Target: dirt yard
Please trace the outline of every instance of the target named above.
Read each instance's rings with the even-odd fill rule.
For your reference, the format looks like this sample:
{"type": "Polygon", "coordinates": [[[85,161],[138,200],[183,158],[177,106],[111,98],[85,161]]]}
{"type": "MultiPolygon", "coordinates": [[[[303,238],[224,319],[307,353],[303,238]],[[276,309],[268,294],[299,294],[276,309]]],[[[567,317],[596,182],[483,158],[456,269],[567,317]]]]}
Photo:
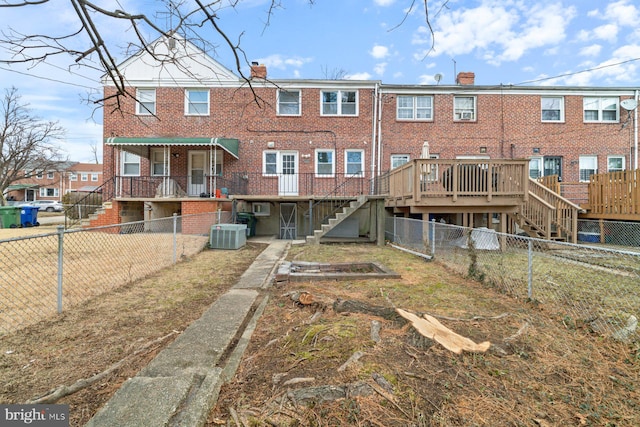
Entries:
{"type": "MultiPolygon", "coordinates": [[[[602,338],[585,327],[534,304],[516,300],[454,274],[438,264],[393,249],[366,245],[294,246],[289,253],[289,260],[328,262],[377,262],[399,273],[402,278],[341,281],[281,282],[270,288],[271,297],[235,378],[224,387],[206,425],[258,426],[640,426],[640,344],[624,344],[602,338]],[[399,317],[390,315],[395,306],[417,314],[429,313],[452,330],[478,343],[491,341],[488,352],[456,354],[418,333],[399,317]],[[379,339],[371,327],[380,324],[379,339]]],[[[206,251],[152,277],[121,288],[59,317],[0,339],[0,402],[25,403],[61,386],[105,372],[109,373],[98,380],[57,402],[71,404],[71,426],[82,426],[109,398],[125,379],[135,374],[207,308],[223,292],[227,290],[264,247],[253,243],[238,251],[206,251]]]]}

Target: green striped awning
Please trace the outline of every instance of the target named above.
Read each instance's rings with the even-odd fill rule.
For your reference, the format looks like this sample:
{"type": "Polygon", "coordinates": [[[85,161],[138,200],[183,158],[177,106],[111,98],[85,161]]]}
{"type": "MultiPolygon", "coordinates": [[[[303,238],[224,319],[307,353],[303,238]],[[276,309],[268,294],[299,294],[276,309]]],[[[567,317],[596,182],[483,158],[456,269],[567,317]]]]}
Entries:
{"type": "Polygon", "coordinates": [[[33,188],[37,188],[41,185],[37,184],[12,184],[7,187],[8,192],[9,191],[13,191],[27,189],[33,188]]]}
{"type": "Polygon", "coordinates": [[[127,151],[131,151],[137,154],[142,154],[137,152],[140,148],[148,146],[200,146],[219,147],[226,151],[237,159],[239,150],[239,140],[231,138],[208,138],[204,137],[198,138],[179,138],[157,137],[141,137],[137,138],[133,137],[129,138],[123,137],[111,137],[105,139],[105,145],[120,146],[127,151]]]}

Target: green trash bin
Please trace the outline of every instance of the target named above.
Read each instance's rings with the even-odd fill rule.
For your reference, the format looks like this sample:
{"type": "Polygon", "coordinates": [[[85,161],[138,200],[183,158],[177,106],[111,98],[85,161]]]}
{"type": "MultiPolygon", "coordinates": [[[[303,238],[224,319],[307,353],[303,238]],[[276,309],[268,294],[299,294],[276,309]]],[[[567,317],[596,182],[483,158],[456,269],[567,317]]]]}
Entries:
{"type": "Polygon", "coordinates": [[[17,206],[0,206],[0,221],[2,225],[2,228],[18,228],[21,224],[21,207],[17,206]]]}
{"type": "Polygon", "coordinates": [[[256,223],[257,221],[254,214],[250,212],[241,212],[237,214],[237,223],[242,224],[247,224],[246,235],[248,237],[255,236],[256,232],[256,223]]]}

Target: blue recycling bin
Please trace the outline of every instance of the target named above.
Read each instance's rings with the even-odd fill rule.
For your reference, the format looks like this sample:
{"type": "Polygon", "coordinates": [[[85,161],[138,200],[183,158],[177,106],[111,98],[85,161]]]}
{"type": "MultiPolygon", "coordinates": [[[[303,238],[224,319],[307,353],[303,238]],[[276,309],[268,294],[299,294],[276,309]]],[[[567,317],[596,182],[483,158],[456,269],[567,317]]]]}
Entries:
{"type": "Polygon", "coordinates": [[[37,216],[39,207],[29,206],[22,206],[21,209],[21,215],[20,215],[22,227],[27,227],[38,226],[40,225],[37,220],[37,216]]]}

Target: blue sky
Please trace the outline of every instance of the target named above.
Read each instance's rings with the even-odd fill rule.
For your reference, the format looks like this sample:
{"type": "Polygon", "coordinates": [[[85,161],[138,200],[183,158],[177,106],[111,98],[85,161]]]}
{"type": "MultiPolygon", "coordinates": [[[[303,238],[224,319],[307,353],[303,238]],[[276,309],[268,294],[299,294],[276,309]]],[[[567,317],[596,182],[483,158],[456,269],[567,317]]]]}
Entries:
{"type": "MultiPolygon", "coordinates": [[[[218,23],[234,42],[240,38],[248,60],[266,64],[270,78],[324,79],[340,74],[351,79],[373,79],[396,84],[436,84],[435,74],[443,75],[440,84],[453,84],[456,72],[473,71],[478,85],[514,84],[518,85],[601,86],[640,87],[640,5],[634,0],[469,0],[429,1],[429,15],[433,36],[426,24],[422,0],[417,0],[410,11],[412,0],[315,0],[313,7],[307,0],[281,0],[282,5],[268,19],[267,12],[270,2],[265,0],[243,0],[235,9],[220,10],[218,23]]],[[[99,89],[99,72],[73,69],[68,73],[69,63],[54,58],[32,67],[0,65],[1,88],[17,87],[22,98],[40,118],[59,121],[67,131],[67,138],[59,143],[73,161],[92,161],[92,155],[88,145],[102,143],[101,125],[102,111],[83,104],[80,100],[92,89],[99,89]]],[[[75,27],[75,15],[67,2],[57,0],[45,6],[31,6],[28,14],[24,8],[0,9],[0,29],[14,28],[26,33],[62,33],[75,27]]],[[[168,25],[166,15],[154,14],[162,3],[154,0],[106,0],[100,2],[101,7],[146,13],[162,26],[168,25]]],[[[132,34],[124,23],[110,24],[102,29],[104,37],[117,46],[125,46],[132,34]]],[[[217,48],[209,53],[227,68],[234,69],[234,60],[222,42],[207,33],[217,48]]],[[[126,58],[123,52],[115,47],[114,52],[120,61],[126,58]]],[[[0,49],[0,58],[6,59],[8,54],[0,49]]]]}

